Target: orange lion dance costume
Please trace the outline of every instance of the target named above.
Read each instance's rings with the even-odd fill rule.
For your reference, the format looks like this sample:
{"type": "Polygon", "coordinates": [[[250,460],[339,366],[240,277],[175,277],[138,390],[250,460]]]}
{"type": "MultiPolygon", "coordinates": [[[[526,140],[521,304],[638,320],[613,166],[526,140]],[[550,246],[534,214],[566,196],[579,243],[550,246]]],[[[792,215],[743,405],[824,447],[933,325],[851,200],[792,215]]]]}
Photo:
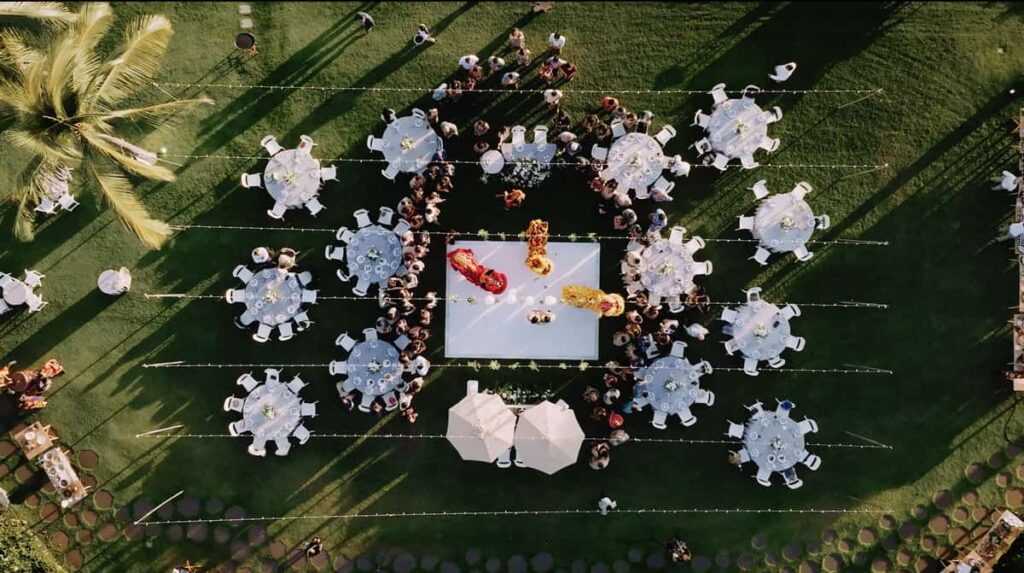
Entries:
{"type": "Polygon", "coordinates": [[[562,297],[565,304],[579,308],[590,310],[603,317],[612,317],[621,315],[624,311],[624,300],[621,295],[613,293],[609,294],[599,289],[578,285],[565,285],[562,289],[562,297]]]}
{"type": "Polygon", "coordinates": [[[482,266],[476,259],[472,250],[460,248],[449,252],[447,257],[453,269],[458,272],[474,284],[493,294],[501,294],[507,289],[507,278],[505,274],[482,266]]]}
{"type": "Polygon", "coordinates": [[[553,270],[554,266],[553,262],[547,255],[547,249],[549,224],[543,220],[535,219],[530,222],[526,232],[528,243],[528,254],[525,262],[528,268],[533,272],[541,276],[548,276],[553,270]]]}

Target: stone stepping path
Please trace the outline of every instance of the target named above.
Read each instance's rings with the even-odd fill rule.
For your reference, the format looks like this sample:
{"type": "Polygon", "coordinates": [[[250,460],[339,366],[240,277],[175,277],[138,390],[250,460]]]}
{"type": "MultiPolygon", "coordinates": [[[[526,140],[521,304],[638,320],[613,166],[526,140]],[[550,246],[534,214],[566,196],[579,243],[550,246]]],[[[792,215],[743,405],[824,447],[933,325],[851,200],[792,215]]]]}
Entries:
{"type": "Polygon", "coordinates": [[[93,470],[98,466],[99,460],[99,454],[92,450],[86,449],[88,450],[82,450],[78,455],[78,462],[81,467],[86,470],[93,470]]]}
{"type": "Polygon", "coordinates": [[[972,463],[965,468],[965,478],[971,483],[977,485],[983,483],[987,476],[987,470],[982,464],[976,463],[972,463]]]}
{"type": "Polygon", "coordinates": [[[812,562],[806,562],[806,561],[799,564],[797,568],[797,573],[819,573],[820,569],[819,564],[812,562]]]}
{"type": "Polygon", "coordinates": [[[742,554],[736,559],[736,564],[739,569],[743,571],[749,571],[754,568],[755,564],[755,560],[753,556],[746,554],[742,554]]]}
{"type": "Polygon", "coordinates": [[[160,507],[157,511],[157,516],[162,520],[171,520],[174,516],[174,504],[167,504],[160,507]]]}
{"type": "Polygon", "coordinates": [[[94,538],[92,531],[88,529],[79,529],[76,533],[76,537],[77,541],[81,544],[91,544],[94,538]]]}
{"type": "Polygon", "coordinates": [[[215,542],[219,544],[224,544],[229,540],[231,535],[229,530],[223,526],[217,526],[214,530],[213,537],[215,542]]]}
{"type": "Polygon", "coordinates": [[[867,564],[869,559],[868,554],[864,552],[857,552],[853,558],[853,563],[859,566],[863,566],[867,564]]]}
{"type": "Polygon", "coordinates": [[[802,547],[799,543],[791,542],[783,546],[782,557],[789,561],[795,561],[799,560],[802,554],[802,547]]]}
{"type": "Polygon", "coordinates": [[[936,534],[945,534],[949,527],[949,518],[944,515],[935,515],[928,521],[928,527],[930,531],[936,534]]]}
{"type": "Polygon", "coordinates": [[[159,524],[152,523],[148,524],[145,524],[145,530],[146,536],[152,538],[156,538],[161,536],[163,530],[163,526],[159,524]]]}
{"type": "Polygon", "coordinates": [[[913,555],[910,551],[905,549],[902,549],[897,552],[896,556],[896,560],[897,564],[903,567],[910,565],[913,559],[913,555]]]}
{"type": "Polygon", "coordinates": [[[649,554],[646,559],[645,562],[649,569],[659,570],[665,567],[666,563],[666,559],[664,554],[660,551],[658,552],[649,554]]]}
{"type": "Polygon", "coordinates": [[[846,538],[844,538],[837,543],[837,547],[841,552],[848,553],[853,550],[854,544],[853,540],[846,538]]]}
{"type": "Polygon", "coordinates": [[[199,514],[201,507],[201,502],[197,499],[193,497],[184,497],[176,501],[176,507],[179,514],[183,517],[187,519],[195,518],[199,514]]]}
{"type": "Polygon", "coordinates": [[[80,480],[84,486],[88,487],[89,489],[93,490],[97,487],[98,481],[96,477],[88,474],[80,476],[80,480]]]}
{"type": "Polygon", "coordinates": [[[632,563],[639,563],[643,561],[643,550],[638,548],[632,548],[628,550],[627,555],[628,560],[632,563]]]}
{"type": "Polygon", "coordinates": [[[181,541],[184,535],[184,531],[181,525],[173,524],[164,530],[164,535],[167,540],[175,543],[181,541]]]}
{"type": "MultiPolygon", "coordinates": [[[[427,571],[431,571],[436,568],[440,560],[435,556],[431,555],[427,555],[421,558],[420,565],[421,569],[427,571]]],[[[357,559],[357,567],[358,565],[358,557],[357,559]]]]}
{"type": "Polygon", "coordinates": [[[625,561],[621,560],[617,560],[612,563],[612,571],[615,573],[628,573],[630,569],[630,565],[625,561]]]}
{"type": "Polygon", "coordinates": [[[949,531],[947,537],[951,543],[955,544],[959,544],[967,537],[968,533],[966,529],[957,527],[949,531]]]}
{"type": "Polygon", "coordinates": [[[443,561],[440,565],[439,569],[440,573],[460,573],[460,569],[459,565],[452,561],[443,561]]]}
{"type": "Polygon", "coordinates": [[[86,509],[81,512],[81,520],[83,524],[87,527],[94,527],[99,520],[99,514],[94,511],[89,509],[86,509]]]}
{"type": "Polygon", "coordinates": [[[933,502],[937,508],[944,510],[949,508],[953,502],[953,494],[948,490],[940,490],[933,495],[933,502]]]}
{"type": "MultiPolygon", "coordinates": [[[[224,518],[233,520],[237,519],[242,519],[246,517],[246,512],[242,507],[236,506],[232,506],[225,511],[224,518]]],[[[229,523],[233,527],[239,527],[242,523],[229,523]]]]}
{"type": "Polygon", "coordinates": [[[1009,489],[1005,494],[1005,499],[1008,506],[1012,508],[1018,508],[1024,505],[1024,489],[1018,488],[1009,489]]]}
{"type": "Polygon", "coordinates": [[[260,569],[261,573],[277,573],[277,564],[272,560],[265,558],[261,562],[260,569]]]}
{"type": "Polygon", "coordinates": [[[937,546],[937,539],[933,536],[927,535],[923,536],[920,542],[920,546],[922,550],[930,552],[937,546]]]}
{"type": "Polygon", "coordinates": [[[1005,488],[1009,486],[1012,482],[1012,475],[1008,472],[1000,472],[996,477],[996,482],[997,486],[1001,488],[1005,488]]]}
{"type": "Polygon", "coordinates": [[[253,546],[256,547],[260,546],[266,543],[268,539],[268,533],[266,527],[262,525],[256,525],[247,530],[247,535],[248,543],[253,546]]]}
{"type": "Polygon", "coordinates": [[[890,563],[888,559],[884,557],[877,557],[872,561],[871,568],[872,573],[886,573],[890,568],[890,563]]]}
{"type": "Polygon", "coordinates": [[[975,521],[980,521],[989,515],[989,510],[985,507],[977,507],[972,510],[972,519],[975,521]]]}
{"type": "Polygon", "coordinates": [[[118,530],[116,525],[108,522],[101,525],[98,530],[97,535],[100,540],[107,542],[112,541],[118,537],[118,530]]]}
{"type": "Polygon", "coordinates": [[[935,571],[935,561],[930,557],[924,556],[926,557],[920,557],[915,563],[915,570],[919,573],[924,573],[928,571],[935,571]]]}
{"type": "Polygon", "coordinates": [[[965,522],[969,517],[970,513],[966,508],[961,506],[957,508],[952,512],[951,516],[953,520],[959,523],[965,522]]]}
{"type": "Polygon", "coordinates": [[[145,529],[140,525],[136,525],[132,524],[124,528],[124,532],[125,538],[129,541],[136,541],[140,539],[144,533],[145,529]]]}
{"type": "Polygon", "coordinates": [[[40,497],[35,494],[30,494],[25,498],[24,503],[27,506],[34,509],[38,507],[41,502],[40,497]]]}
{"type": "Polygon", "coordinates": [[[10,471],[9,467],[0,463],[0,478],[2,478],[6,476],[10,473],[10,471]]]}
{"type": "Polygon", "coordinates": [[[866,546],[870,546],[876,543],[878,539],[877,533],[874,529],[870,528],[862,528],[858,534],[858,542],[862,545],[866,546]]]}
{"type": "Polygon", "coordinates": [[[55,504],[51,502],[46,502],[40,509],[40,517],[48,523],[55,523],[60,517],[60,508],[55,504]]]}
{"type": "Polygon", "coordinates": [[[822,541],[827,544],[833,543],[838,537],[838,535],[836,531],[832,529],[827,529],[822,532],[821,537],[822,541]]]}
{"type": "Polygon", "coordinates": [[[336,573],[351,573],[354,567],[354,563],[351,557],[345,554],[343,554],[336,557],[334,561],[334,569],[336,573]]]}
{"type": "Polygon", "coordinates": [[[63,521],[66,526],[70,528],[77,528],[79,525],[79,518],[77,514],[73,513],[68,513],[63,516],[63,521]]]}
{"type": "Polygon", "coordinates": [[[114,517],[116,521],[121,522],[128,522],[131,518],[131,510],[127,507],[121,507],[115,511],[114,517]]]}
{"type": "Polygon", "coordinates": [[[715,564],[718,568],[725,569],[729,567],[731,562],[728,553],[724,551],[720,551],[715,558],[715,564]]]}
{"type": "Polygon", "coordinates": [[[537,573],[546,573],[552,569],[554,565],[554,559],[551,553],[543,552],[535,555],[530,559],[531,568],[537,573]]]}
{"type": "MultiPolygon", "coordinates": [[[[610,568],[607,564],[602,562],[597,562],[599,563],[595,563],[591,566],[590,573],[610,573],[610,568]]],[[[510,569],[508,573],[522,573],[520,572],[515,572],[510,569]]]]}
{"type": "Polygon", "coordinates": [[[283,542],[277,541],[273,541],[269,546],[269,552],[271,556],[275,559],[279,560],[283,558],[287,552],[287,548],[283,542]]]}
{"type": "Polygon", "coordinates": [[[252,553],[250,546],[242,540],[234,540],[230,546],[230,553],[231,559],[237,562],[243,562],[250,558],[252,553]]]}
{"type": "Polygon", "coordinates": [[[5,458],[13,456],[17,450],[17,446],[13,442],[6,440],[0,440],[0,458],[5,458]]]}
{"type": "MultiPolygon", "coordinates": [[[[527,560],[523,555],[514,555],[510,558],[509,558],[506,565],[508,573],[525,573],[528,571],[529,567],[527,560]]],[[[470,561],[468,553],[467,554],[466,562],[473,566],[474,562],[470,561]]],[[[591,573],[600,573],[594,571],[592,567],[591,573]]],[[[608,573],[606,565],[604,573],[608,573]]],[[[477,557],[476,562],[479,562],[479,557],[477,557]]]]}
{"type": "Polygon", "coordinates": [[[100,490],[93,495],[93,504],[95,508],[101,511],[108,511],[113,505],[113,501],[114,501],[112,493],[106,490],[100,490]]]}
{"type": "Polygon", "coordinates": [[[186,532],[186,537],[193,542],[201,543],[206,541],[208,536],[208,528],[207,524],[201,523],[191,523],[193,524],[188,524],[186,532]]]}
{"type": "Polygon", "coordinates": [[[81,568],[84,563],[84,558],[82,553],[79,549],[74,549],[65,554],[64,559],[66,564],[71,568],[76,570],[81,568]]]}
{"type": "Polygon", "coordinates": [[[212,498],[206,501],[205,508],[206,513],[215,516],[221,514],[224,508],[223,502],[217,498],[212,498]]]}
{"type": "Polygon", "coordinates": [[[501,560],[491,557],[486,560],[485,565],[485,570],[489,573],[497,573],[501,570],[502,564],[501,560]]]}
{"type": "Polygon", "coordinates": [[[68,534],[63,531],[56,531],[49,536],[50,545],[56,550],[62,552],[70,546],[70,538],[68,534]]]}
{"type": "Polygon", "coordinates": [[[414,556],[407,552],[402,552],[395,556],[392,562],[392,567],[396,573],[411,573],[416,567],[416,560],[414,556]]]}
{"type": "Polygon", "coordinates": [[[774,552],[767,552],[764,557],[764,561],[767,565],[774,566],[778,565],[780,561],[780,557],[778,553],[774,552]]]}
{"type": "Polygon", "coordinates": [[[1016,444],[1008,444],[1004,449],[1004,453],[1007,458],[1011,460],[1015,458],[1020,455],[1024,451],[1021,447],[1016,444]]]}
{"type": "Polygon", "coordinates": [[[692,570],[696,573],[705,573],[711,568],[712,564],[711,560],[705,556],[697,556],[692,559],[691,564],[692,570]]]}
{"type": "Polygon", "coordinates": [[[822,559],[822,566],[823,570],[829,573],[838,573],[843,566],[843,560],[838,554],[831,554],[822,559]]]}
{"type": "Polygon", "coordinates": [[[897,525],[897,521],[895,517],[888,514],[884,514],[879,518],[878,523],[879,527],[884,530],[889,531],[894,529],[897,525]]]}
{"type": "Polygon", "coordinates": [[[312,567],[317,571],[321,571],[328,567],[330,561],[328,553],[325,550],[310,559],[309,561],[312,567]]]}
{"type": "Polygon", "coordinates": [[[17,482],[24,485],[31,481],[35,475],[35,473],[30,467],[23,465],[19,465],[15,470],[14,475],[17,482]]]}
{"type": "Polygon", "coordinates": [[[973,505],[977,502],[979,497],[977,492],[974,490],[968,490],[963,493],[961,497],[961,501],[966,505],[973,505]]]}
{"type": "Polygon", "coordinates": [[[925,505],[917,504],[911,511],[911,515],[916,519],[922,520],[926,518],[928,514],[928,509],[925,505]]]}
{"type": "Polygon", "coordinates": [[[900,542],[898,534],[892,533],[884,538],[881,543],[881,546],[887,551],[894,551],[898,547],[900,542]]]}
{"type": "Polygon", "coordinates": [[[817,555],[821,553],[822,547],[820,542],[811,540],[813,541],[808,542],[806,546],[806,550],[809,555],[817,555]]]}
{"type": "Polygon", "coordinates": [[[989,456],[987,460],[988,466],[992,469],[998,469],[1005,465],[1006,460],[1001,452],[996,452],[989,456]]]}
{"type": "Polygon", "coordinates": [[[759,551],[763,550],[766,546],[766,536],[762,533],[758,533],[753,536],[751,540],[751,547],[759,551]]]}
{"type": "Polygon", "coordinates": [[[147,499],[139,499],[132,506],[132,517],[136,520],[140,519],[144,515],[152,510],[156,506],[153,502],[147,499]]]}

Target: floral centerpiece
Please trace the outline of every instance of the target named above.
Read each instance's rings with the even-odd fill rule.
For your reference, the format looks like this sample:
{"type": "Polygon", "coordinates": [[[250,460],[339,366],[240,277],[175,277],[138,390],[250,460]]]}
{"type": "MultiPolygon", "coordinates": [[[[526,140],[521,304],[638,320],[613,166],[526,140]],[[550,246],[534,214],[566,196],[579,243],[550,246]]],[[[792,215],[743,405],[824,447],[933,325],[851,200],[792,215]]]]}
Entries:
{"type": "Polygon", "coordinates": [[[277,414],[277,410],[270,404],[263,405],[262,412],[263,416],[268,419],[272,419],[276,418],[277,414]]]}
{"type": "Polygon", "coordinates": [[[792,217],[787,215],[783,217],[780,221],[780,225],[783,229],[787,230],[791,229],[795,226],[795,222],[792,217]]]}
{"type": "Polygon", "coordinates": [[[511,168],[504,171],[502,175],[503,182],[514,188],[531,189],[538,187],[550,174],[550,169],[548,165],[540,163],[531,158],[522,158],[514,161],[511,168]]]}
{"type": "Polygon", "coordinates": [[[407,150],[413,147],[414,143],[413,139],[407,136],[401,140],[400,144],[401,150],[407,150]]]}
{"type": "Polygon", "coordinates": [[[738,122],[736,126],[736,133],[742,135],[744,134],[749,130],[749,126],[744,122],[738,122]]]}
{"type": "Polygon", "coordinates": [[[769,333],[769,329],[763,324],[759,324],[754,327],[753,332],[755,335],[761,338],[767,337],[769,333]]]}
{"type": "Polygon", "coordinates": [[[679,384],[673,379],[670,378],[665,382],[664,387],[665,389],[671,392],[679,388],[679,384]]]}

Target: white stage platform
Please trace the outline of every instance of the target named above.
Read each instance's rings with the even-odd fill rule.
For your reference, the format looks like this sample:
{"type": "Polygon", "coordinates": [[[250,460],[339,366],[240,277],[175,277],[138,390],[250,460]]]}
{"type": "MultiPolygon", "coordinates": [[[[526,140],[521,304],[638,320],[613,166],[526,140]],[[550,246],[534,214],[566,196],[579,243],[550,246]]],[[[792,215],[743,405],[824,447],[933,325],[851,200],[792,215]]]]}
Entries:
{"type": "Polygon", "coordinates": [[[446,263],[446,295],[455,295],[460,300],[445,302],[445,356],[455,358],[596,360],[598,356],[598,314],[556,303],[552,306],[545,305],[542,300],[549,295],[560,299],[562,286],[570,283],[599,288],[600,260],[600,245],[596,243],[548,243],[548,256],[554,261],[554,270],[548,277],[539,277],[525,266],[527,243],[494,241],[457,241],[447,252],[459,248],[471,249],[481,264],[507,274],[508,287],[492,306],[485,303],[489,293],[469,282],[446,263]],[[530,324],[526,314],[533,309],[550,309],[556,314],[555,320],[548,324],[530,324]],[[513,304],[507,301],[512,292],[517,300],[513,304]],[[464,300],[473,295],[477,300],[471,304],[464,300]],[[535,297],[534,304],[527,304],[525,298],[535,297]]]}

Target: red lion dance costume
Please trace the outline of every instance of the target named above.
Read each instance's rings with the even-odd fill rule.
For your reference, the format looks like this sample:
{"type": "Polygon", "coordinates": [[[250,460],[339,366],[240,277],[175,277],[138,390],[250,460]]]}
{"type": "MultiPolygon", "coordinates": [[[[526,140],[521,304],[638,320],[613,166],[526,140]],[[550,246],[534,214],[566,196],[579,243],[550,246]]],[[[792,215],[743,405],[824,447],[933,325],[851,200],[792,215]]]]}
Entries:
{"type": "Polygon", "coordinates": [[[449,252],[447,257],[453,269],[463,275],[466,279],[490,293],[498,295],[503,293],[507,287],[507,278],[505,274],[485,267],[476,261],[473,250],[460,248],[449,252]]]}
{"type": "Polygon", "coordinates": [[[526,232],[528,243],[528,254],[525,262],[528,268],[533,272],[541,276],[547,276],[552,272],[554,264],[547,255],[548,234],[549,226],[547,222],[539,219],[535,219],[530,222],[526,232]]]}

